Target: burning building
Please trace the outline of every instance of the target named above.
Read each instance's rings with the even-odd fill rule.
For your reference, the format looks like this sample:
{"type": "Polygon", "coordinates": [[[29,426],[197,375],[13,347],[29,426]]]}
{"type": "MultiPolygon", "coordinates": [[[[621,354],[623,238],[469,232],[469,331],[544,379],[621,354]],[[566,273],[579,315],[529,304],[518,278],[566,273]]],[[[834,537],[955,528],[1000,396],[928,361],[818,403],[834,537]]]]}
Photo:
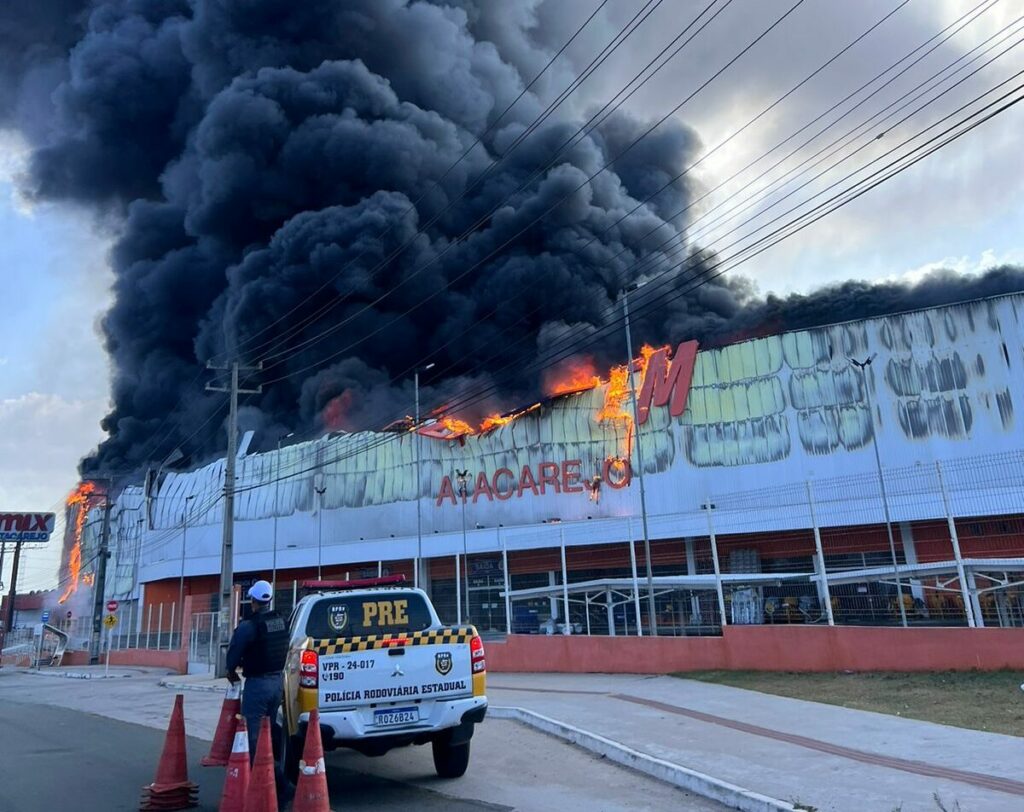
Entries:
{"type": "MultiPolygon", "coordinates": [[[[775,609],[799,618],[812,601],[824,618],[824,567],[836,591],[884,613],[894,578],[914,611],[936,614],[947,597],[974,623],[1024,623],[1018,592],[983,588],[1024,567],[1024,436],[1017,422],[1024,397],[1024,295],[1012,295],[767,336],[704,351],[688,340],[673,347],[646,348],[630,366],[552,381],[550,398],[473,424],[457,415],[429,418],[415,431],[411,421],[386,431],[330,434],[270,452],[245,454],[238,459],[234,569],[239,583],[272,576],[287,590],[296,579],[397,572],[413,577],[413,560],[424,559],[422,578],[454,616],[455,572],[469,573],[468,609],[475,618],[486,608],[495,627],[505,626],[504,590],[535,590],[556,615],[563,611],[548,591],[566,577],[571,584],[607,582],[609,594],[646,563],[641,542],[646,517],[654,578],[664,579],[663,595],[686,591],[687,599],[671,598],[677,631],[716,624],[725,610],[733,623],[775,609]],[[717,587],[727,598],[716,606],[711,589],[717,587]],[[642,473],[647,517],[638,500],[642,473]],[[637,393],[635,422],[629,383],[637,393]]],[[[216,594],[220,567],[224,464],[222,459],[192,471],[171,471],[121,492],[114,509],[115,531],[138,553],[138,586],[127,557],[119,587],[127,597],[140,588],[148,601],[172,601],[183,569],[190,595],[216,594]]],[[[609,602],[608,624],[618,622],[609,602]]]]}

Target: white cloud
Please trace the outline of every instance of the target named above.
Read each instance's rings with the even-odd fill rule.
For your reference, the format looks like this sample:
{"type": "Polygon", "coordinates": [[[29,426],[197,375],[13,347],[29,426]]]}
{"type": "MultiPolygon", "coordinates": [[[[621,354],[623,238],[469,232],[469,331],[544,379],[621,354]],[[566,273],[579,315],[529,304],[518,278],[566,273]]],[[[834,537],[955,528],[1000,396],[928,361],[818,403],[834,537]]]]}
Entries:
{"type": "MultiPolygon", "coordinates": [[[[54,395],[34,392],[20,397],[0,400],[0,507],[6,510],[59,511],[63,500],[76,483],[76,466],[83,452],[98,443],[104,437],[98,423],[107,406],[105,399],[85,400],[66,400],[54,395]]],[[[26,550],[23,557],[25,578],[19,577],[19,589],[41,588],[55,583],[61,548],[60,539],[53,539],[47,547],[26,550]]],[[[10,559],[8,555],[3,581],[7,583],[10,572],[10,559]]]]}
{"type": "Polygon", "coordinates": [[[998,253],[991,249],[987,249],[977,256],[949,256],[888,276],[887,281],[915,283],[931,272],[942,269],[948,269],[964,275],[977,275],[995,266],[1024,263],[1024,251],[1011,251],[998,253]]]}

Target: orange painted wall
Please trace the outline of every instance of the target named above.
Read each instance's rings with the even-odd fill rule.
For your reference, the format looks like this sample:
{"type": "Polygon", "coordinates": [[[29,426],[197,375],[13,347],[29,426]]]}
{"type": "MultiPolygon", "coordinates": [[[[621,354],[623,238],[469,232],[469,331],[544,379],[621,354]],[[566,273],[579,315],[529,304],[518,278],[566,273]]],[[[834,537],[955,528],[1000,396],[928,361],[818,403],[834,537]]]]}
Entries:
{"type": "Polygon", "coordinates": [[[1024,669],[1024,629],[897,628],[798,626],[727,627],[722,637],[658,638],[512,635],[504,642],[490,642],[485,646],[489,672],[630,673],[659,674],[699,670],[758,670],[815,672],[858,671],[912,671],[1024,669]]]}

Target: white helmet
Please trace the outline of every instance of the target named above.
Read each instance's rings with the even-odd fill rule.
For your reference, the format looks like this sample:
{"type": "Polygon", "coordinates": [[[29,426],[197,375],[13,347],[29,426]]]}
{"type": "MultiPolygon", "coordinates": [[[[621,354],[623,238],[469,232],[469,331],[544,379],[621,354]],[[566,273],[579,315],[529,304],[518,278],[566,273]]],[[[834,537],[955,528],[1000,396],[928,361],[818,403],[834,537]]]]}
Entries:
{"type": "Polygon", "coordinates": [[[252,585],[248,592],[249,597],[254,600],[261,603],[269,603],[272,598],[272,587],[266,580],[259,580],[252,585]]]}

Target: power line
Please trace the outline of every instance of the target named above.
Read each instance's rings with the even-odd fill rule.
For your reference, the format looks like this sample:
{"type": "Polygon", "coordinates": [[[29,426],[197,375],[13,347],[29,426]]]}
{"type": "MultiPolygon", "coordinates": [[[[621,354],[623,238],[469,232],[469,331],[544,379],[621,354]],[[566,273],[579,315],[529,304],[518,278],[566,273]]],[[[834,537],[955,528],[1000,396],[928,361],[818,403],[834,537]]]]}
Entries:
{"type": "MultiPolygon", "coordinates": [[[[268,381],[269,384],[310,371],[348,352],[352,347],[385,330],[399,320],[407,316],[468,275],[513,243],[518,238],[586,186],[625,155],[645,137],[670,118],[683,106],[747,53],[797,9],[806,0],[798,0],[790,8],[736,54],[721,68],[681,102],[674,107],[568,193],[548,207],[507,240],[428,295],[387,324],[377,328],[355,342],[317,362],[310,364],[268,381]]],[[[385,293],[364,307],[359,313],[377,304],[399,287],[418,273],[436,262],[438,257],[434,257],[385,293]]],[[[328,329],[310,341],[318,341],[340,329],[356,316],[351,316],[328,329]]],[[[270,362],[269,366],[276,366],[288,358],[270,362]]]]}
{"type": "MultiPolygon", "coordinates": [[[[582,72],[581,76],[574,79],[530,126],[534,127],[538,121],[544,120],[602,64],[665,0],[647,0],[634,16],[612,39],[582,72]]],[[[522,98],[604,7],[609,0],[604,0],[556,53],[519,95],[463,153],[436,181],[431,181],[432,187],[441,188],[440,184],[495,128],[504,117],[522,98]]],[[[348,262],[331,278],[280,317],[260,330],[240,345],[239,349],[300,310],[302,306],[330,288],[342,275],[345,271],[366,254],[365,249],[348,262]]],[[[464,190],[439,213],[418,229],[415,234],[400,250],[404,249],[420,236],[447,211],[464,198],[469,190],[464,190]]],[[[284,336],[299,330],[326,313],[340,302],[326,304],[318,311],[285,331],[284,336]]],[[[403,212],[403,218],[414,211],[427,195],[426,190],[403,212]]],[[[505,160],[519,143],[514,143],[500,156],[491,162],[491,167],[505,160]]],[[[279,341],[281,337],[275,337],[251,349],[250,353],[279,341]]],[[[392,231],[398,221],[393,221],[377,238],[381,239],[392,231]]],[[[394,256],[386,259],[370,272],[378,270],[394,256]]],[[[347,300],[348,293],[340,299],[347,300]]]]}
{"type": "MultiPolygon", "coordinates": [[[[914,148],[909,155],[899,157],[870,177],[857,182],[854,186],[837,194],[817,207],[817,211],[806,212],[768,236],[762,238],[752,246],[742,249],[747,255],[741,258],[735,256],[719,262],[690,287],[676,292],[669,300],[681,297],[733,267],[749,260],[859,197],[922,160],[1020,102],[1024,97],[1010,98],[1024,88],[1022,84],[961,121],[954,124],[924,144],[914,148]],[[723,267],[728,260],[734,260],[730,267],[723,267]],[[964,126],[971,117],[978,119],[964,126]],[[915,152],[920,152],[917,156],[909,157],[915,152]]],[[[376,438],[355,451],[329,461],[323,461],[305,469],[240,489],[250,490],[317,470],[358,453],[363,453],[403,435],[393,435],[383,438],[376,438]]],[[[960,109],[964,109],[993,91],[990,89],[960,109]]],[[[1022,71],[999,85],[1004,85],[1024,72],[1022,71]]],[[[466,408],[468,401],[464,401],[456,408],[466,408]]],[[[560,358],[543,365],[548,366],[561,360],[560,358]]],[[[578,346],[573,352],[580,351],[578,346]]],[[[924,132],[936,125],[931,125],[924,132]]]]}
{"type": "MultiPolygon", "coordinates": [[[[315,336],[306,339],[282,352],[264,354],[259,360],[267,361],[285,355],[291,356],[304,347],[309,346],[335,333],[360,315],[381,302],[403,285],[433,265],[484,225],[503,207],[510,203],[548,170],[555,166],[568,149],[578,143],[578,138],[585,138],[648,81],[724,10],[731,4],[729,0],[707,20],[656,69],[622,99],[618,97],[642,75],[719,0],[712,1],[657,55],[619,91],[558,147],[548,161],[531,174],[486,213],[480,217],[427,262],[404,277],[398,285],[391,287],[372,301],[365,304],[354,313],[315,336]],[[595,119],[607,112],[605,118],[595,124],[595,119]]],[[[482,183],[489,170],[506,159],[509,155],[524,139],[519,139],[477,179],[440,212],[428,220],[415,235],[378,263],[369,273],[373,275],[384,268],[416,240],[426,230],[482,183]]],[[[475,268],[510,244],[535,223],[531,223],[474,266],[475,268]]],[[[342,303],[343,298],[324,306],[320,314],[328,312],[342,303]]],[[[649,130],[627,147],[616,159],[647,135],[649,130]]],[[[568,199],[578,189],[561,199],[556,206],[568,199]]],[[[598,174],[613,163],[614,159],[599,170],[598,174]]],[[[463,278],[465,273],[451,281],[463,278]]],[[[275,360],[272,365],[282,363],[275,360]]],[[[449,282],[443,289],[450,287],[449,282]]]]}

